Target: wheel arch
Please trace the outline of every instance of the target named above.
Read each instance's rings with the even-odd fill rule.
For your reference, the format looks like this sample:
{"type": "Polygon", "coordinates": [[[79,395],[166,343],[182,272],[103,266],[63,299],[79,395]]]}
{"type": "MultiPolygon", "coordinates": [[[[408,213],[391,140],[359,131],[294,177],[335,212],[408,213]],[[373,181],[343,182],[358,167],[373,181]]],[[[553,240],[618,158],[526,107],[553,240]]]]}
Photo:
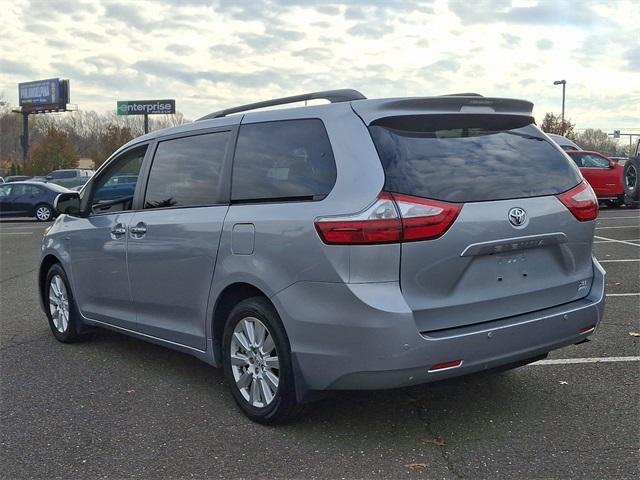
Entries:
{"type": "Polygon", "coordinates": [[[57,263],[58,264],[63,265],[62,262],[56,255],[50,253],[45,255],[41,262],[38,273],[38,279],[39,297],[41,305],[44,311],[45,306],[44,299],[44,288],[47,274],[52,266],[57,263]]]}
{"type": "Polygon", "coordinates": [[[211,333],[214,359],[218,365],[222,365],[222,350],[221,345],[225,322],[232,309],[241,301],[253,297],[261,297],[268,301],[273,307],[277,311],[275,306],[266,293],[259,288],[247,282],[235,282],[225,287],[218,296],[216,300],[213,312],[212,325],[211,333]]]}

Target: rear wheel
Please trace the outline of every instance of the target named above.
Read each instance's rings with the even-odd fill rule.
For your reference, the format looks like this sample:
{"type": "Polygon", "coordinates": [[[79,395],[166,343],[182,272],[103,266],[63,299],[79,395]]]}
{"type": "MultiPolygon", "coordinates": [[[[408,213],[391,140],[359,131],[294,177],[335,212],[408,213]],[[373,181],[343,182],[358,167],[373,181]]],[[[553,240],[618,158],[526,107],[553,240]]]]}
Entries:
{"type": "Polygon", "coordinates": [[[278,315],[271,304],[265,298],[253,297],[240,302],[230,313],[225,326],[223,338],[223,362],[224,372],[235,400],[244,413],[252,420],[264,424],[274,424],[283,423],[296,417],[302,409],[296,400],[293,371],[290,356],[290,350],[285,331],[278,315]]]}
{"type": "Polygon", "coordinates": [[[37,220],[41,222],[51,221],[53,217],[53,210],[50,206],[45,204],[42,204],[35,207],[34,215],[37,220]]]}
{"type": "Polygon", "coordinates": [[[72,343],[88,338],[80,333],[81,322],[79,313],[64,269],[59,264],[55,264],[50,267],[45,280],[44,299],[46,313],[48,318],[50,327],[55,338],[61,342],[66,343],[72,343]]]}
{"type": "Polygon", "coordinates": [[[625,198],[625,203],[630,206],[637,207],[640,202],[640,159],[636,157],[627,161],[624,167],[623,174],[623,179],[625,198]]]}

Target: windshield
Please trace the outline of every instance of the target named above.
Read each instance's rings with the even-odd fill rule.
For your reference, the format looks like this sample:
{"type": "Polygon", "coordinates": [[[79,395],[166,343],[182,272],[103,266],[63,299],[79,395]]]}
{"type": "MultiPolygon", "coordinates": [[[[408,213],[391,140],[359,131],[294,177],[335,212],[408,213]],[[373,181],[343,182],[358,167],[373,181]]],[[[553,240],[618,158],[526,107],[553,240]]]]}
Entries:
{"type": "Polygon", "coordinates": [[[573,163],[551,143],[544,138],[544,134],[531,123],[531,118],[505,115],[420,115],[383,118],[375,121],[369,128],[387,177],[384,190],[452,202],[487,201],[558,194],[571,188],[581,182],[581,176],[573,163]]]}

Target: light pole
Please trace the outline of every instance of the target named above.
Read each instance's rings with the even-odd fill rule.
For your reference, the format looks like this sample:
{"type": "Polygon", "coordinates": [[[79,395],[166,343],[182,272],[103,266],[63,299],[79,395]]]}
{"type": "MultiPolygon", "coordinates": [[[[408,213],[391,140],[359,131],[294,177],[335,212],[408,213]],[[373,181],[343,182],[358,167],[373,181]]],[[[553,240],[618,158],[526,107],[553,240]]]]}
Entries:
{"type": "Polygon", "coordinates": [[[562,113],[561,120],[562,122],[561,127],[562,135],[564,135],[565,125],[564,116],[565,118],[565,96],[566,80],[562,80],[554,81],[553,85],[562,85],[562,113]]]}

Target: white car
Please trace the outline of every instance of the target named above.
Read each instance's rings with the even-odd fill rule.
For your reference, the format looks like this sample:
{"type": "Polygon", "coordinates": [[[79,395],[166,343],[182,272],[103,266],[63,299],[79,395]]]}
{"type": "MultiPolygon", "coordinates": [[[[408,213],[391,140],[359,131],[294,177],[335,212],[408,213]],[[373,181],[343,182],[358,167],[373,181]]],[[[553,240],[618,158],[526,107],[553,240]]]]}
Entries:
{"type": "Polygon", "coordinates": [[[556,143],[564,150],[582,150],[582,148],[572,141],[562,135],[547,133],[546,135],[550,138],[556,143]]]}

